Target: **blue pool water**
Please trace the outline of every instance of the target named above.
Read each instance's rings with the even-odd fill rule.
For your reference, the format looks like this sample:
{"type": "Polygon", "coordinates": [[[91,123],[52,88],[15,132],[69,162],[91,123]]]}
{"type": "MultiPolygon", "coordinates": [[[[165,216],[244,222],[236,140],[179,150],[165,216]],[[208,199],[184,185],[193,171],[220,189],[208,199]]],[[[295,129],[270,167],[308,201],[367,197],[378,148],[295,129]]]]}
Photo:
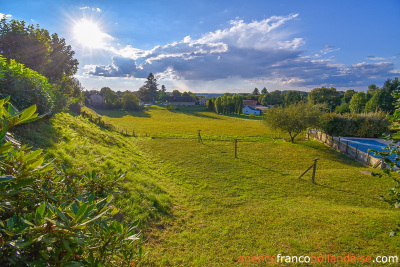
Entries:
{"type": "MultiPolygon", "coordinates": [[[[341,137],[340,141],[346,143],[347,141],[349,142],[349,146],[351,146],[355,148],[358,143],[358,150],[368,153],[368,149],[374,149],[378,151],[389,151],[384,148],[388,146],[386,144],[373,139],[357,138],[353,138],[341,137]]],[[[370,155],[373,155],[372,151],[370,155]]]]}

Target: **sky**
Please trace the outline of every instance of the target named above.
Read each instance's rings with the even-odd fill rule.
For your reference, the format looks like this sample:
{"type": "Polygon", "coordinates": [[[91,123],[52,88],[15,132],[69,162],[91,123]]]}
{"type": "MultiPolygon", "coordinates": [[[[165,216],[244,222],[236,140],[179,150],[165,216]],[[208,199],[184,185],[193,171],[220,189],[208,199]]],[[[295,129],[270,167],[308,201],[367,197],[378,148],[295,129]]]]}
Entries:
{"type": "Polygon", "coordinates": [[[400,0],[323,0],[264,0],[256,1],[250,0],[174,1],[139,0],[121,1],[61,1],[37,0],[33,1],[1,0],[0,15],[6,15],[9,19],[24,20],[65,38],[67,44],[71,45],[80,64],[76,76],[87,90],[98,89],[107,86],[116,91],[136,91],[141,87],[150,72],[154,74],[160,85],[165,85],[168,91],[176,90],[200,93],[250,93],[255,88],[272,90],[297,90],[308,91],[318,87],[334,87],[340,90],[354,89],[365,92],[370,84],[382,85],[386,79],[400,76],[400,0]]]}

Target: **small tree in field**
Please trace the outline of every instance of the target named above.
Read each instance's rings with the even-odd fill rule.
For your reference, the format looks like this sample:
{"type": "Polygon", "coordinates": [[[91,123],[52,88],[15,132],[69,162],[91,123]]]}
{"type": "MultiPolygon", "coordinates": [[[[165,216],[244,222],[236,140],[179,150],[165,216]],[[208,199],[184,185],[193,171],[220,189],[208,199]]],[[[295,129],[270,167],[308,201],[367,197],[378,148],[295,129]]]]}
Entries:
{"type": "Polygon", "coordinates": [[[285,108],[281,107],[272,108],[265,113],[264,119],[265,123],[274,129],[278,129],[282,131],[287,132],[290,136],[292,144],[296,136],[308,128],[313,127],[318,125],[320,115],[323,113],[324,105],[316,105],[301,103],[293,104],[285,108]]]}

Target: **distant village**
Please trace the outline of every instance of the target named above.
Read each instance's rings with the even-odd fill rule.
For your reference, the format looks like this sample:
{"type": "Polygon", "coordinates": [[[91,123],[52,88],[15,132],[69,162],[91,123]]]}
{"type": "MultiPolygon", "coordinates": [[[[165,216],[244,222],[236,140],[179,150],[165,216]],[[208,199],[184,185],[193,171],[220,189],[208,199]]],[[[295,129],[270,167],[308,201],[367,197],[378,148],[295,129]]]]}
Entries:
{"type": "MultiPolygon", "coordinates": [[[[200,95],[196,97],[193,93],[192,96],[178,96],[166,95],[160,105],[183,106],[206,106],[209,99],[212,99],[200,95]]],[[[242,114],[251,115],[261,115],[267,110],[273,107],[275,105],[262,105],[256,100],[252,100],[245,99],[243,102],[242,114]]],[[[105,107],[106,101],[104,94],[97,92],[93,92],[87,95],[86,101],[89,106],[98,107],[105,107]]],[[[141,107],[145,107],[153,105],[154,103],[150,101],[146,102],[140,99],[139,100],[139,104],[141,107]]],[[[121,101],[122,98],[122,94],[118,94],[121,101]]]]}

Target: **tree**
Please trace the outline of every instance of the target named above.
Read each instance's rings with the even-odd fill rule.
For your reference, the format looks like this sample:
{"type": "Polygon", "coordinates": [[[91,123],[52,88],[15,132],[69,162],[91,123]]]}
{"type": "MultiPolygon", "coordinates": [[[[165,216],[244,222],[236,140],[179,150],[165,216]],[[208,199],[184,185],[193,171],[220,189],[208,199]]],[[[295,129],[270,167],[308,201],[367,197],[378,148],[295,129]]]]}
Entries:
{"type": "Polygon", "coordinates": [[[350,103],[350,101],[353,96],[353,95],[357,93],[355,90],[351,89],[349,90],[347,90],[344,94],[343,99],[345,102],[346,103],[350,103]]]}
{"type": "Polygon", "coordinates": [[[261,94],[267,94],[268,92],[266,87],[265,87],[261,90],[261,94]]]}
{"type": "Polygon", "coordinates": [[[144,85],[139,89],[138,94],[139,98],[146,102],[149,102],[154,101],[158,99],[158,86],[157,81],[152,73],[150,73],[147,78],[144,85]]]}
{"type": "Polygon", "coordinates": [[[351,112],[356,113],[362,113],[364,110],[366,102],[366,94],[363,92],[359,92],[355,94],[354,94],[350,102],[349,107],[351,112]]]}
{"type": "Polygon", "coordinates": [[[340,103],[342,104],[340,105],[335,108],[335,112],[338,113],[346,113],[350,112],[349,104],[344,100],[340,103]]]}
{"type": "Polygon", "coordinates": [[[181,96],[181,92],[180,94],[179,90],[173,90],[172,92],[172,96],[181,96]]]}
{"type": "Polygon", "coordinates": [[[215,111],[214,103],[212,99],[208,99],[206,103],[207,109],[209,111],[215,111]]]}
{"type": "Polygon", "coordinates": [[[282,107],[275,107],[268,110],[265,114],[264,119],[265,123],[274,129],[278,129],[282,131],[287,132],[290,136],[291,142],[293,143],[296,136],[310,127],[314,127],[318,126],[319,118],[323,112],[323,105],[317,105],[307,104],[300,102],[299,103],[290,105],[286,108],[282,107]]]}
{"type": "Polygon", "coordinates": [[[365,112],[375,112],[381,109],[381,105],[380,101],[382,96],[382,90],[380,90],[379,88],[375,90],[372,96],[368,101],[365,106],[365,112]]]}
{"type": "Polygon", "coordinates": [[[186,92],[186,91],[182,93],[182,96],[189,97],[191,95],[190,92],[186,92]]]}
{"type": "Polygon", "coordinates": [[[400,82],[398,77],[394,78],[396,79],[387,79],[384,84],[382,88],[382,94],[380,97],[380,101],[379,101],[383,111],[391,113],[394,112],[395,108],[394,103],[395,105],[395,98],[393,95],[393,93],[400,91],[400,82]]]}
{"type": "Polygon", "coordinates": [[[305,100],[303,94],[302,94],[298,91],[290,90],[284,94],[284,104],[285,106],[289,106],[289,105],[297,103],[305,100]]]}
{"type": "Polygon", "coordinates": [[[140,110],[141,108],[139,104],[139,100],[137,96],[134,94],[130,92],[125,92],[122,96],[122,101],[121,99],[122,104],[122,108],[126,110],[140,110]]]}
{"type": "Polygon", "coordinates": [[[252,93],[254,95],[259,95],[260,93],[258,88],[255,88],[252,93]]]}
{"type": "Polygon", "coordinates": [[[119,108],[121,107],[121,103],[118,95],[112,90],[108,87],[103,87],[102,89],[101,87],[100,93],[103,94],[104,98],[105,107],[107,108],[114,109],[119,108]]]}
{"type": "Polygon", "coordinates": [[[337,89],[333,87],[330,88],[322,87],[320,88],[314,88],[308,95],[308,101],[313,104],[322,104],[326,103],[328,107],[330,110],[334,110],[336,106],[340,105],[341,101],[339,92],[335,90],[337,89]]]}
{"type": "Polygon", "coordinates": [[[53,90],[55,106],[55,111],[58,112],[65,110],[73,103],[81,103],[83,100],[83,93],[82,95],[83,88],[81,84],[78,79],[72,77],[64,76],[61,80],[57,81],[57,83],[53,85],[53,90]]]}
{"type": "Polygon", "coordinates": [[[221,114],[219,113],[223,113],[223,110],[222,101],[221,97],[217,97],[219,98],[216,98],[215,105],[215,109],[216,113],[221,114]]]}
{"type": "Polygon", "coordinates": [[[78,62],[74,57],[75,53],[69,45],[66,45],[64,38],[59,38],[57,34],[53,34],[50,36],[48,31],[37,26],[30,25],[26,25],[25,21],[20,21],[14,20],[8,21],[4,16],[0,22],[0,53],[9,60],[13,59],[31,69],[47,77],[51,83],[61,80],[65,76],[70,77],[75,74],[77,70],[78,62]]]}

